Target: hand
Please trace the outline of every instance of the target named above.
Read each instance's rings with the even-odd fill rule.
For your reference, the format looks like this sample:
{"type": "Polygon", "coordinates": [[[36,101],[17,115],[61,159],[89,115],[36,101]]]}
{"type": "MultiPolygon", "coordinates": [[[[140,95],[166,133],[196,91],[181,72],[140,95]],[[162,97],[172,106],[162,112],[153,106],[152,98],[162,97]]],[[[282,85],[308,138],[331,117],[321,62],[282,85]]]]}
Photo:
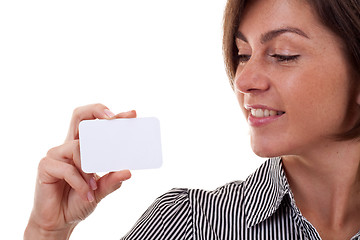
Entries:
{"type": "Polygon", "coordinates": [[[79,139],[78,141],[79,131],[78,127],[81,120],[98,119],[127,118],[136,118],[136,111],[131,111],[115,115],[108,110],[104,105],[98,104],[78,107],[73,114],[68,134],[64,144],[60,146],[50,149],[46,156],[39,162],[34,204],[27,228],[25,232],[25,239],[58,239],[68,239],[72,231],[79,221],[83,220],[93,212],[99,202],[106,196],[120,187],[123,182],[131,177],[130,171],[126,170],[122,171],[109,173],[100,178],[95,174],[86,174],[81,169],[80,162],[79,139]]]}

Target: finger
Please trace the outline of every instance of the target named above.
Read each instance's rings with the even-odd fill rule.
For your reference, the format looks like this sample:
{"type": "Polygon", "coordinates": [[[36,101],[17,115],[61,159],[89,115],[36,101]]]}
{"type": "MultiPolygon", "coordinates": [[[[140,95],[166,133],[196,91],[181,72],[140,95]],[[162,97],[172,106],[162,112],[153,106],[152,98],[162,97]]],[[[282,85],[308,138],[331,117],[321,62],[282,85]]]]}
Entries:
{"type": "Polygon", "coordinates": [[[97,189],[97,186],[94,174],[88,174],[83,172],[81,166],[80,153],[79,140],[74,140],[64,143],[64,144],[54,148],[50,149],[47,155],[49,157],[56,160],[64,162],[68,164],[74,165],[76,167],[83,178],[88,184],[91,188],[93,190],[97,189]]]}
{"type": "Polygon", "coordinates": [[[74,165],[79,169],[81,169],[80,150],[79,140],[72,140],[74,141],[69,141],[59,146],[53,148],[48,151],[47,156],[60,161],[68,163],[74,165]]]}
{"type": "Polygon", "coordinates": [[[68,133],[65,141],[69,141],[73,140],[78,139],[78,132],[79,124],[82,120],[101,119],[109,119],[115,116],[105,105],[101,104],[90,104],[92,105],[88,105],[76,108],[73,112],[73,113],[68,133]]]}
{"type": "Polygon", "coordinates": [[[39,168],[39,179],[41,184],[55,184],[60,180],[64,180],[68,184],[78,193],[83,200],[89,201],[89,193],[91,193],[91,190],[88,184],[84,179],[75,166],[47,157],[40,161],[39,168]]]}
{"type": "Polygon", "coordinates": [[[131,176],[131,172],[128,170],[121,170],[123,171],[113,172],[109,173],[105,175],[98,180],[98,188],[95,192],[96,203],[97,202],[99,202],[109,194],[118,189],[122,184],[122,182],[127,180],[132,177],[131,176]]]}
{"type": "Polygon", "coordinates": [[[124,112],[117,114],[113,117],[112,118],[112,119],[121,118],[136,118],[137,116],[137,114],[135,110],[130,110],[132,111],[124,112]]]}

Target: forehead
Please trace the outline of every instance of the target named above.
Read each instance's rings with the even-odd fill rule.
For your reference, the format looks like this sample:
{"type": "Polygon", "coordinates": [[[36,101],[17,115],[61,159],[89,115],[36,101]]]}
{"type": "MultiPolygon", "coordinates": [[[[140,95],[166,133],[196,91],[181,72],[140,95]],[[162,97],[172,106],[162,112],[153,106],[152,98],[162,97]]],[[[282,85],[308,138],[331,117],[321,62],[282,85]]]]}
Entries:
{"type": "Polygon", "coordinates": [[[303,0],[256,0],[252,1],[249,0],[241,17],[238,30],[245,35],[257,35],[275,29],[290,27],[302,29],[305,32],[311,32],[322,27],[318,18],[314,13],[309,4],[308,4],[303,0]]]}

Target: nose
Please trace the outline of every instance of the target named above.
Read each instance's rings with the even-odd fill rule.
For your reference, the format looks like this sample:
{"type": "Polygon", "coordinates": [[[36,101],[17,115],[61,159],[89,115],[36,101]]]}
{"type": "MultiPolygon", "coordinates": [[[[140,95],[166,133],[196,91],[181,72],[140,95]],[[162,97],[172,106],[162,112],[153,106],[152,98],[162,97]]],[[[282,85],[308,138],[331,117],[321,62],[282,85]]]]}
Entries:
{"type": "Polygon", "coordinates": [[[255,59],[251,59],[243,65],[239,63],[235,76],[234,82],[235,90],[242,93],[247,94],[258,94],[267,91],[270,87],[270,81],[269,77],[265,74],[265,66],[262,66],[260,63],[255,61],[255,59]]]}

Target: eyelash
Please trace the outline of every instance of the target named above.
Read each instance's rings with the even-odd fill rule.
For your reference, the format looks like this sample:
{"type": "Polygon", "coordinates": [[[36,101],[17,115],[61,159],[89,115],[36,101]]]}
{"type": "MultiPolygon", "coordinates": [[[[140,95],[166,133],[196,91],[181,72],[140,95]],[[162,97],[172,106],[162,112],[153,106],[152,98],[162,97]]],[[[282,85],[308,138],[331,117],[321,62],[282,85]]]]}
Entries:
{"type": "MultiPolygon", "coordinates": [[[[268,56],[275,58],[278,62],[286,63],[288,62],[297,60],[300,56],[301,55],[284,55],[276,54],[272,54],[268,56]]],[[[251,55],[249,55],[239,54],[238,57],[239,63],[245,63],[250,60],[251,55]]]]}
{"type": "Polygon", "coordinates": [[[294,61],[298,59],[300,55],[283,55],[277,54],[273,54],[268,56],[275,58],[276,58],[278,62],[287,62],[294,61]]]}
{"type": "Polygon", "coordinates": [[[239,54],[238,57],[239,63],[244,63],[248,61],[250,59],[251,55],[247,55],[239,54]]]}

